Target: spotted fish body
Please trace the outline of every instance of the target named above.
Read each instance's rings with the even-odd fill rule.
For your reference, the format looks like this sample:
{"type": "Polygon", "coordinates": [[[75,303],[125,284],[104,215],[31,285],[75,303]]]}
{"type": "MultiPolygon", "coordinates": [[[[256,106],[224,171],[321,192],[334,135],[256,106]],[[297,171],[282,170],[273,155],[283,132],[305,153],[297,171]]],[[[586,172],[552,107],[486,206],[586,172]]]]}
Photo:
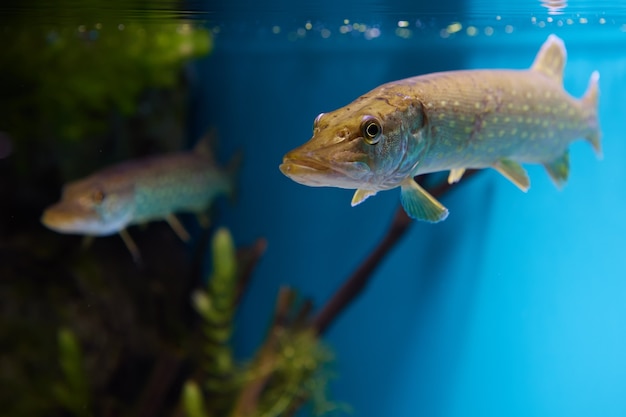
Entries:
{"type": "Polygon", "coordinates": [[[598,73],[592,73],[587,92],[581,100],[573,99],[562,87],[562,76],[566,55],[563,42],[552,34],[542,46],[530,70],[472,70],[435,73],[384,84],[338,110],[318,116],[314,124],[314,134],[310,141],[285,155],[280,171],[297,182],[311,186],[331,186],[356,189],[352,205],[358,204],[379,191],[401,187],[401,201],[408,214],[413,218],[434,222],[445,219],[449,211],[412,180],[415,175],[450,170],[449,182],[457,182],[468,168],[478,169],[492,167],[525,191],[530,187],[528,177],[520,163],[543,164],[557,185],[565,183],[569,171],[568,144],[579,138],[586,138],[600,155],[600,139],[597,119],[598,73]]]}
{"type": "Polygon", "coordinates": [[[119,233],[137,260],[138,252],[136,246],[125,231],[128,226],[156,220],[167,220],[184,241],[188,235],[174,216],[175,213],[186,212],[201,214],[207,210],[214,199],[221,194],[230,193],[232,189],[232,174],[216,167],[212,156],[207,148],[205,139],[192,151],[182,152],[142,158],[124,162],[101,170],[85,178],[64,185],[61,200],[44,211],[41,221],[46,227],[61,233],[81,234],[88,236],[103,236],[119,233]]]}
{"type": "Polygon", "coordinates": [[[507,158],[522,163],[544,163],[555,160],[563,155],[572,139],[580,136],[592,136],[596,134],[595,108],[582,101],[574,100],[555,82],[539,73],[528,71],[489,71],[462,71],[438,74],[424,77],[414,93],[422,98],[430,129],[427,135],[428,151],[418,165],[417,174],[457,168],[483,168],[492,166],[498,159],[507,158]],[[465,85],[474,85],[473,89],[466,92],[461,88],[465,85]]]}

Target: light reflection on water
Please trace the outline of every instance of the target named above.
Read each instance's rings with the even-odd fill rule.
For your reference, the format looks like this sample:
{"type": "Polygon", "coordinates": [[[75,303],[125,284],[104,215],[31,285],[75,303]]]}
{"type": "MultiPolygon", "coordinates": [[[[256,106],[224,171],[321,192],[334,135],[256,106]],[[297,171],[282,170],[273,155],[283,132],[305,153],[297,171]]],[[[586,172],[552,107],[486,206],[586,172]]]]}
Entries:
{"type": "Polygon", "coordinates": [[[396,2],[361,2],[360,7],[339,8],[331,12],[305,6],[290,11],[254,10],[254,18],[236,7],[236,3],[207,9],[204,21],[211,28],[216,38],[222,37],[230,40],[243,39],[258,41],[273,41],[284,40],[295,42],[310,39],[351,40],[355,39],[372,40],[383,38],[388,41],[417,38],[421,39],[496,38],[539,32],[538,39],[554,31],[569,32],[576,35],[588,30],[600,31],[611,36],[626,34],[626,10],[620,1],[542,0],[518,1],[496,0],[474,0],[463,3],[464,10],[445,5],[437,9],[422,4],[400,5],[396,2]]]}
{"type": "Polygon", "coordinates": [[[192,1],[182,2],[174,7],[172,1],[162,0],[155,2],[133,2],[131,7],[96,7],[75,1],[63,1],[54,8],[42,3],[31,5],[0,6],[0,30],[16,24],[74,25],[77,32],[96,38],[104,24],[124,30],[127,21],[143,22],[147,24],[171,22],[177,24],[185,22],[210,28],[214,37],[235,41],[270,42],[284,41],[295,42],[309,39],[330,40],[374,40],[382,38],[386,40],[419,38],[452,39],[481,37],[486,38],[501,37],[540,30],[547,32],[568,30],[574,32],[589,28],[597,29],[614,34],[626,34],[626,10],[619,1],[534,0],[528,1],[478,0],[463,2],[464,10],[460,10],[450,2],[427,2],[388,2],[363,0],[343,3],[332,10],[324,10],[311,1],[289,4],[278,0],[263,3],[238,0],[230,2],[216,1],[192,1]]]}
{"type": "Polygon", "coordinates": [[[549,14],[554,15],[558,15],[563,14],[567,6],[567,1],[563,0],[541,0],[542,6],[546,8],[549,14]]]}

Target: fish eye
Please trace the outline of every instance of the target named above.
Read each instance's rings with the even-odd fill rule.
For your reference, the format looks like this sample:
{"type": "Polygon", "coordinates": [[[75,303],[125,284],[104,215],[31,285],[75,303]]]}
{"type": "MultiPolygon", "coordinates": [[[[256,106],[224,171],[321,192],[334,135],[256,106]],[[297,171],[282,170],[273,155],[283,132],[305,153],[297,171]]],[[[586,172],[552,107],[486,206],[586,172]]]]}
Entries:
{"type": "Polygon", "coordinates": [[[364,139],[367,144],[372,145],[376,144],[380,141],[383,132],[381,123],[378,119],[372,116],[364,116],[361,123],[361,132],[364,139]]]}
{"type": "Polygon", "coordinates": [[[100,204],[105,199],[105,195],[103,191],[99,190],[96,190],[92,195],[92,201],[95,203],[100,204]]]}
{"type": "Polygon", "coordinates": [[[321,113],[314,119],[313,126],[313,130],[314,132],[317,127],[319,122],[324,114],[325,113],[321,113]]]}

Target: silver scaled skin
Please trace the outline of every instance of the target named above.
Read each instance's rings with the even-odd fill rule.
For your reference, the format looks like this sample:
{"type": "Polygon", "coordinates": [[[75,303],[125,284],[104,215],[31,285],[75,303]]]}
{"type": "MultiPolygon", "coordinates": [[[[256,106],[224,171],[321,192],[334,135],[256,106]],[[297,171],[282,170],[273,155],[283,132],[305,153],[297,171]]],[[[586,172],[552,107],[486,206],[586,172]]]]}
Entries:
{"type": "Polygon", "coordinates": [[[597,117],[598,85],[599,75],[595,71],[591,76],[587,91],[581,100],[573,98],[563,88],[563,71],[566,60],[566,52],[562,40],[551,34],[541,48],[531,68],[527,70],[472,70],[435,73],[384,84],[344,107],[329,113],[322,113],[315,119],[312,139],[285,155],[279,170],[296,182],[310,186],[329,186],[356,190],[352,202],[353,207],[379,191],[401,187],[401,203],[408,215],[415,219],[433,222],[444,220],[449,211],[414,181],[416,175],[449,170],[449,183],[459,181],[466,169],[494,168],[525,192],[531,183],[521,163],[542,164],[559,187],[567,180],[569,169],[568,145],[576,139],[583,138],[591,143],[597,154],[601,155],[600,135],[597,117]]]}

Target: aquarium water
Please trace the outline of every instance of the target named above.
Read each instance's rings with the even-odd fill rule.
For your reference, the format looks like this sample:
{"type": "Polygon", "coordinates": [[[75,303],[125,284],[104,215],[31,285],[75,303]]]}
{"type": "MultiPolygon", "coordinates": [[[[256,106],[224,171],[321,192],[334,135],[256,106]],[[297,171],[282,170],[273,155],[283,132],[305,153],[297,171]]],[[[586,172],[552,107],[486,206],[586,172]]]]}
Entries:
{"type": "MultiPolygon", "coordinates": [[[[290,286],[319,309],[371,253],[386,232],[400,203],[398,190],[385,191],[351,208],[352,190],[307,187],[289,179],[278,170],[284,154],[310,140],[316,115],[338,109],[383,83],[438,71],[491,68],[528,69],[543,42],[553,33],[563,40],[568,51],[563,81],[566,92],[581,98],[594,71],[600,72],[599,119],[604,157],[598,159],[589,144],[579,140],[570,146],[570,174],[567,183],[559,190],[540,165],[526,165],[532,186],[525,194],[491,168],[462,181],[440,199],[450,212],[446,220],[435,224],[416,221],[378,266],[362,294],[332,322],[323,339],[335,353],[329,394],[332,401],[343,404],[336,414],[366,417],[417,416],[440,417],[626,417],[626,133],[626,1],[616,0],[321,0],[211,0],[181,2],[179,9],[160,9],[157,1],[146,24],[172,22],[181,34],[190,27],[204,28],[210,35],[210,53],[186,65],[187,92],[184,135],[190,144],[212,127],[218,132],[217,155],[221,163],[239,152],[241,156],[233,198],[220,200],[212,225],[228,227],[239,247],[264,237],[268,245],[255,270],[236,316],[234,346],[237,359],[251,358],[266,334],[280,287],[290,286]]],[[[76,22],[75,33],[90,41],[106,43],[106,37],[94,15],[81,22],[82,4],[68,0],[67,14],[51,13],[48,18],[76,22]]],[[[109,6],[105,10],[116,31],[129,30],[133,7],[109,6]]],[[[4,9],[45,20],[50,8],[20,5],[4,9]]],[[[25,156],[13,150],[6,135],[0,135],[0,161],[25,156]]],[[[92,164],[85,158],[62,174],[68,179],[87,174],[92,164]]],[[[122,93],[132,87],[125,76],[114,76],[115,91],[122,93]]],[[[132,231],[149,266],[151,250],[141,243],[141,231],[132,231]]],[[[119,256],[133,266],[121,243],[110,238],[104,245],[119,247],[119,256]]],[[[54,145],[53,152],[33,157],[44,164],[62,152],[54,145]]],[[[148,127],[156,132],[172,128],[161,117],[148,127]]],[[[91,149],[94,153],[124,150],[124,139],[116,147],[91,149]]],[[[44,200],[52,204],[61,190],[50,188],[44,200]]],[[[58,48],[59,32],[49,31],[49,44],[58,48]]],[[[80,136],[76,126],[63,126],[68,137],[80,136]]],[[[100,56],[103,80],[111,62],[100,56]]],[[[31,213],[35,229],[42,209],[43,204],[31,213]]],[[[67,104],[66,95],[54,93],[60,108],[67,104]]],[[[167,295],[169,288],[156,285],[149,290],[167,295]]],[[[182,41],[173,52],[184,53],[189,45],[182,41]]],[[[38,196],[24,192],[20,197],[33,202],[38,196]]],[[[84,145],[65,145],[63,149],[90,149],[84,145]]],[[[150,59],[167,61],[166,54],[158,53],[150,59]]],[[[46,230],[47,243],[59,238],[46,230]]],[[[430,180],[446,181],[447,172],[430,180]]],[[[23,51],[33,57],[45,51],[23,51]]],[[[168,243],[177,240],[168,230],[168,243]]],[[[103,120],[113,126],[120,120],[103,120]]],[[[98,161],[100,167],[114,160],[98,161]]]]}
{"type": "Polygon", "coordinates": [[[586,142],[572,144],[570,178],[562,190],[557,190],[542,166],[527,166],[532,186],[525,194],[491,169],[463,183],[442,200],[451,212],[446,221],[436,224],[416,223],[376,271],[364,294],[334,322],[326,339],[336,352],[332,399],[350,404],[355,416],[626,416],[626,199],[626,144],[622,127],[626,114],[626,3],[618,1],[493,1],[405,1],[303,2],[301,7],[289,2],[236,2],[238,6],[214,4],[208,22],[215,36],[215,53],[195,66],[201,89],[195,93],[200,101],[193,122],[197,129],[214,122],[233,148],[243,147],[245,154],[239,198],[227,221],[239,241],[265,236],[269,246],[240,311],[236,340],[242,353],[252,350],[266,329],[259,322],[271,312],[278,286],[290,284],[320,307],[380,241],[399,204],[398,190],[383,192],[354,208],[350,206],[352,190],[304,187],[283,176],[278,169],[283,154],[310,139],[314,117],[343,106],[382,83],[436,71],[487,68],[528,69],[542,43],[553,33],[564,40],[568,54],[563,87],[576,98],[582,96],[592,71],[600,71],[600,121],[604,157],[600,161],[586,142]]]}

